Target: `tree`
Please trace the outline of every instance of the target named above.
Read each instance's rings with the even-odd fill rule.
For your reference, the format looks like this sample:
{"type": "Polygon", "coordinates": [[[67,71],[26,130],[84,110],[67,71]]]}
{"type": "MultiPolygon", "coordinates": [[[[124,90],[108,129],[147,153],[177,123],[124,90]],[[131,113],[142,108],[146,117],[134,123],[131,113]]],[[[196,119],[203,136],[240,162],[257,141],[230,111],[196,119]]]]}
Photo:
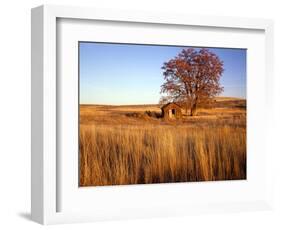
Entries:
{"type": "Polygon", "coordinates": [[[160,105],[164,105],[170,102],[173,102],[173,98],[169,96],[161,96],[160,100],[159,98],[159,103],[160,105]]]}
{"type": "Polygon", "coordinates": [[[173,101],[177,101],[184,102],[186,106],[186,109],[190,108],[190,115],[192,116],[196,115],[196,110],[199,104],[204,103],[222,92],[223,88],[220,84],[219,80],[223,72],[223,63],[218,56],[207,49],[202,49],[198,50],[193,48],[184,49],[174,58],[163,64],[164,83],[161,87],[161,93],[165,93],[168,98],[172,98],[173,101]]]}

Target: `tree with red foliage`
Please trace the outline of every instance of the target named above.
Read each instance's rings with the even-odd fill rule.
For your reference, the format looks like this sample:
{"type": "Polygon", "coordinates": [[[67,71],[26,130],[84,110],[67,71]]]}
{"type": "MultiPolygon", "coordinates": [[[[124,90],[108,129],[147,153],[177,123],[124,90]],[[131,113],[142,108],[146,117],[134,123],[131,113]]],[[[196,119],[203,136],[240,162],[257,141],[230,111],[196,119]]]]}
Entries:
{"type": "Polygon", "coordinates": [[[174,58],[164,63],[162,68],[165,82],[161,87],[161,93],[164,93],[175,102],[185,102],[186,108],[190,108],[190,115],[192,116],[196,115],[196,110],[199,104],[204,103],[208,101],[223,91],[223,87],[221,86],[219,81],[224,70],[223,67],[223,63],[216,54],[204,48],[199,50],[192,48],[184,49],[174,58]]]}

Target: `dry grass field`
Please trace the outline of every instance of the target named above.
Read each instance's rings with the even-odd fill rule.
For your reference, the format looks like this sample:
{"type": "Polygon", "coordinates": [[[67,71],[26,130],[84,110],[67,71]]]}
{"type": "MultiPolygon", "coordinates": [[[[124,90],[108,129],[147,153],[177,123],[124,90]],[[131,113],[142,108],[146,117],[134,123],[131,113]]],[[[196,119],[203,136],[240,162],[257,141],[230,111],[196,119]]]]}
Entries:
{"type": "Polygon", "coordinates": [[[161,113],[160,105],[142,105],[120,106],[98,105],[80,105],[80,186],[122,185],[127,184],[142,184],[198,181],[231,180],[246,179],[246,101],[233,98],[218,98],[211,108],[202,108],[198,110],[198,116],[187,116],[184,112],[183,120],[166,121],[159,117],[161,113]]]}

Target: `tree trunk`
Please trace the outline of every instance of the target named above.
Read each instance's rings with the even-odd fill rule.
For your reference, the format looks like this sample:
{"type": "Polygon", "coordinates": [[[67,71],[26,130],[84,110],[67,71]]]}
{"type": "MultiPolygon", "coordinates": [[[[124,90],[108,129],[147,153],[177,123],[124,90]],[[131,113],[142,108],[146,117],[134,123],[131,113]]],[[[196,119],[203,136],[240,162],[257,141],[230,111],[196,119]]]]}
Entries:
{"type": "Polygon", "coordinates": [[[187,100],[185,108],[186,116],[188,116],[189,102],[187,100]]]}
{"type": "Polygon", "coordinates": [[[197,104],[195,103],[191,106],[190,115],[191,116],[196,116],[197,106],[197,104]]]}

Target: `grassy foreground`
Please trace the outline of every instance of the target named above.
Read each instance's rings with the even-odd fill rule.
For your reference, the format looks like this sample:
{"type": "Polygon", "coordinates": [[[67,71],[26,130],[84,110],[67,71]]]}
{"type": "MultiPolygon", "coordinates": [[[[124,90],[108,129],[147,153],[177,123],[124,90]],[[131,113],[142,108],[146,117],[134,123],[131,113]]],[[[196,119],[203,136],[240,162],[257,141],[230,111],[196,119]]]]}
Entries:
{"type": "MultiPolygon", "coordinates": [[[[136,122],[131,121],[126,123],[123,116],[115,111],[112,115],[122,118],[122,123],[114,121],[112,125],[107,122],[83,121],[83,115],[80,121],[80,186],[120,185],[127,184],[140,184],[220,180],[246,179],[246,124],[245,116],[238,116],[237,110],[226,119],[212,119],[207,116],[207,123],[205,118],[199,116],[195,122],[184,121],[180,123],[172,124],[157,123],[159,119],[154,122],[148,119],[134,118],[136,122]]],[[[114,119],[109,116],[105,117],[101,115],[100,119],[114,119]]],[[[97,116],[99,121],[98,112],[94,112],[97,116]]],[[[86,113],[88,120],[90,113],[86,113]]]]}

